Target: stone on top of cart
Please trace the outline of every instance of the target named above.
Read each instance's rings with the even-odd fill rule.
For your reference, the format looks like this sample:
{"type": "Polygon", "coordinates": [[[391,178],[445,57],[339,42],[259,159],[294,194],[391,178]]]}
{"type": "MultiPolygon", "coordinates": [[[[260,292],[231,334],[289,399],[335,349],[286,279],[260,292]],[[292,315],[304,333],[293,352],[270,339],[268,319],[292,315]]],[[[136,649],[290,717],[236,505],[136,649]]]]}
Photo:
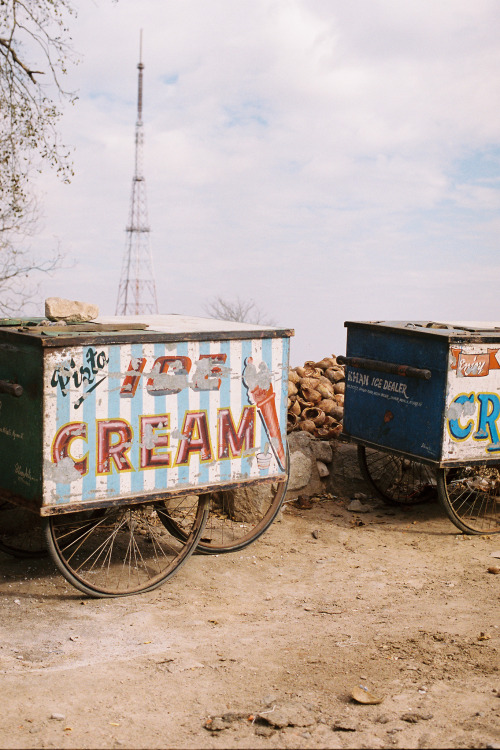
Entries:
{"type": "Polygon", "coordinates": [[[56,297],[50,297],[45,300],[45,314],[48,319],[52,321],[64,321],[68,323],[81,323],[95,320],[99,314],[99,310],[98,306],[90,303],[56,297]]]}

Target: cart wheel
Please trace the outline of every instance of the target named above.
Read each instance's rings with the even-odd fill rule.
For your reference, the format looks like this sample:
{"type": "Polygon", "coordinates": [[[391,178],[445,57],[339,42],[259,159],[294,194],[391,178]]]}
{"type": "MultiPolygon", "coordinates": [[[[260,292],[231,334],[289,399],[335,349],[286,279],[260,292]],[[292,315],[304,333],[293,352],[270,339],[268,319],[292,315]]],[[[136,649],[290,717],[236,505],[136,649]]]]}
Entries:
{"type": "Polygon", "coordinates": [[[459,529],[468,534],[494,534],[500,532],[500,469],[496,467],[480,466],[465,466],[451,469],[441,469],[437,476],[439,497],[445,511],[450,519],[459,529]]]}
{"type": "Polygon", "coordinates": [[[21,507],[6,501],[0,501],[0,551],[19,558],[38,558],[47,554],[47,550],[41,520],[39,516],[21,507]]]}
{"type": "Polygon", "coordinates": [[[425,464],[392,454],[368,448],[358,444],[358,460],[363,476],[375,491],[380,498],[390,505],[413,505],[437,499],[435,470],[425,464]]]}
{"type": "Polygon", "coordinates": [[[195,549],[208,515],[208,502],[201,497],[193,512],[191,523],[184,540],[180,541],[167,533],[161,520],[164,510],[161,504],[121,506],[54,516],[45,519],[45,533],[49,551],[62,575],[79,590],[92,597],[108,597],[123,596],[151,590],[163,583],[185,562],[195,549]]]}
{"type": "MultiPolygon", "coordinates": [[[[287,489],[289,459],[287,450],[287,478],[283,481],[258,485],[261,489],[256,491],[256,485],[243,486],[236,490],[210,492],[205,496],[210,498],[210,511],[206,525],[197,547],[197,552],[204,554],[218,554],[242,550],[262,535],[269,527],[276,517],[280,509],[287,489]]],[[[181,540],[186,538],[185,524],[189,524],[198,496],[189,495],[170,499],[165,501],[166,514],[161,516],[161,520],[172,535],[181,540]]]]}

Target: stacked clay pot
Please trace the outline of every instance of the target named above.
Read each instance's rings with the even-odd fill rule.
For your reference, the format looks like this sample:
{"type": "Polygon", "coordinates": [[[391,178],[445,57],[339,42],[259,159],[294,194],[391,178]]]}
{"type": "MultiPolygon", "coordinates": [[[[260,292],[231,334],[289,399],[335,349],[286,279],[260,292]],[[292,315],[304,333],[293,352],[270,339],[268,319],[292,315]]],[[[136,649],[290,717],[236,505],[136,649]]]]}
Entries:
{"type": "Polygon", "coordinates": [[[289,370],[288,389],[288,412],[287,433],[296,430],[304,430],[323,440],[337,437],[342,431],[342,424],[344,408],[345,376],[345,368],[337,362],[336,357],[333,355],[318,362],[308,361],[303,365],[289,370]]]}

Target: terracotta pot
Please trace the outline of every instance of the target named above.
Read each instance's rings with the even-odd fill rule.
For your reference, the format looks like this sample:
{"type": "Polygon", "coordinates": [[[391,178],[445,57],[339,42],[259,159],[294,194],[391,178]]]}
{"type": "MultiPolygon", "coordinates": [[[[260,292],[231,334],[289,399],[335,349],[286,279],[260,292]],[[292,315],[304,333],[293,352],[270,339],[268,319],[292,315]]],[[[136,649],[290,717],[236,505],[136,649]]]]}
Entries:
{"type": "Polygon", "coordinates": [[[339,436],[342,432],[342,428],[343,429],[341,424],[340,424],[335,427],[330,429],[329,433],[329,437],[331,438],[335,438],[339,436]]]}
{"type": "Polygon", "coordinates": [[[319,383],[330,389],[330,392],[333,392],[334,385],[328,378],[323,375],[318,378],[319,383]]]}
{"type": "Polygon", "coordinates": [[[322,397],[320,393],[314,389],[302,387],[302,393],[305,399],[313,404],[315,404],[322,400],[322,397]]]}
{"type": "Polygon", "coordinates": [[[330,411],[330,415],[335,419],[340,422],[343,418],[343,415],[344,411],[342,406],[338,405],[337,405],[330,411]]]}
{"type": "Polygon", "coordinates": [[[319,382],[317,378],[309,377],[304,377],[300,379],[299,384],[300,389],[303,389],[304,387],[312,389],[316,389],[317,386],[319,382]]]}
{"type": "Polygon", "coordinates": [[[338,407],[334,399],[322,399],[318,404],[318,408],[319,408],[327,414],[331,414],[332,410],[338,407]]]}
{"type": "Polygon", "coordinates": [[[330,428],[326,427],[322,427],[317,429],[317,437],[324,439],[328,439],[329,437],[330,432],[330,428]]]}
{"type": "Polygon", "coordinates": [[[313,434],[316,432],[316,426],[312,420],[304,420],[300,422],[299,427],[300,430],[309,432],[313,434]]]}
{"type": "Polygon", "coordinates": [[[329,387],[327,387],[322,383],[318,383],[317,387],[316,385],[316,390],[321,394],[322,398],[327,399],[331,398],[334,394],[333,393],[333,387],[331,383],[329,383],[329,387]]]}
{"type": "Polygon", "coordinates": [[[300,396],[297,396],[296,400],[299,404],[302,410],[308,407],[313,406],[315,405],[312,401],[308,401],[304,398],[300,396]]]}
{"type": "Polygon", "coordinates": [[[317,427],[322,426],[325,421],[326,416],[324,412],[320,409],[316,407],[309,407],[302,412],[302,420],[312,420],[317,427]]]}
{"type": "Polygon", "coordinates": [[[340,381],[345,380],[345,374],[343,368],[338,366],[327,369],[325,372],[326,377],[333,383],[336,383],[340,381]]]}
{"type": "Polygon", "coordinates": [[[337,361],[332,358],[329,358],[325,357],[320,361],[315,363],[315,367],[318,368],[322,368],[320,369],[325,370],[332,366],[337,361]]]}

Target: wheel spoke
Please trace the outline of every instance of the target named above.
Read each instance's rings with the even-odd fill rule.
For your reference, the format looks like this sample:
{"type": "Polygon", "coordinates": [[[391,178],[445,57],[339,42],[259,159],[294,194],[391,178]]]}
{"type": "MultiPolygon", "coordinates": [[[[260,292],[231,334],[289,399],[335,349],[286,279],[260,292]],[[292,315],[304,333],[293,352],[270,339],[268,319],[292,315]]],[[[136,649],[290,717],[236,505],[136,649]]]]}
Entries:
{"type": "Polygon", "coordinates": [[[183,540],[176,539],[167,533],[161,524],[159,515],[154,506],[137,505],[108,508],[96,512],[88,511],[47,519],[46,533],[49,549],[59,569],[72,584],[91,596],[118,596],[148,590],[159,585],[174,573],[192,553],[201,534],[208,514],[208,501],[197,499],[189,535],[183,540]]]}
{"type": "Polygon", "coordinates": [[[364,477],[380,497],[389,504],[395,504],[412,505],[434,499],[436,481],[432,469],[424,464],[410,459],[393,454],[358,446],[358,456],[360,467],[364,477]]]}
{"type": "Polygon", "coordinates": [[[448,516],[456,526],[466,533],[476,534],[485,533],[500,533],[500,472],[498,468],[485,465],[482,466],[466,466],[447,470],[443,468],[438,479],[439,493],[442,504],[448,516]]]}

